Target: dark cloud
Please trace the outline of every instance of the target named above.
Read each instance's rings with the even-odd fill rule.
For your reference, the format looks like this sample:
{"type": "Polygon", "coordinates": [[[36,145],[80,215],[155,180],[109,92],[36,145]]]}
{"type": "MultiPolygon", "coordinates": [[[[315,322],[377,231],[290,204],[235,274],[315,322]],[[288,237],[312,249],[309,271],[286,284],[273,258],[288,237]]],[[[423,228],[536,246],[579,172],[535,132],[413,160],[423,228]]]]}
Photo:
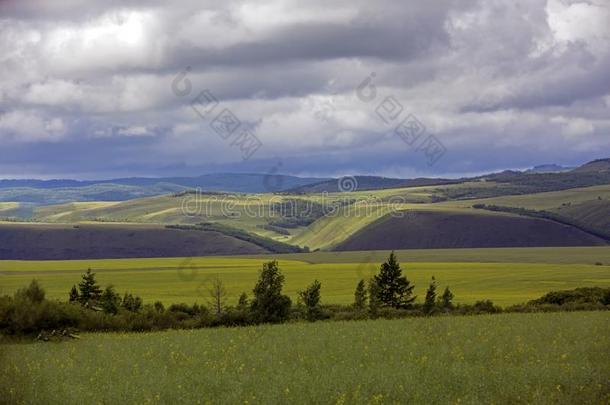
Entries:
{"type": "Polygon", "coordinates": [[[95,1],[36,2],[0,1],[0,139],[3,143],[0,175],[92,177],[139,175],[185,175],[208,171],[264,171],[281,161],[283,172],[321,175],[353,173],[396,175],[455,175],[551,162],[573,164],[596,157],[610,146],[610,27],[610,7],[603,0],[437,1],[433,2],[297,1],[181,1],[177,2],[95,1]],[[443,158],[430,167],[424,154],[393,135],[394,126],[411,113],[447,148],[443,158]],[[209,125],[216,114],[227,107],[263,144],[246,162],[232,138],[222,139],[209,125]],[[191,100],[206,88],[220,104],[213,113],[203,118],[190,107],[191,100]],[[401,116],[396,122],[384,123],[377,114],[380,102],[391,99],[400,104],[401,116]],[[357,98],[354,90],[369,76],[377,94],[369,103],[357,98]],[[172,81],[188,66],[189,93],[181,96],[172,91],[172,81]]]}

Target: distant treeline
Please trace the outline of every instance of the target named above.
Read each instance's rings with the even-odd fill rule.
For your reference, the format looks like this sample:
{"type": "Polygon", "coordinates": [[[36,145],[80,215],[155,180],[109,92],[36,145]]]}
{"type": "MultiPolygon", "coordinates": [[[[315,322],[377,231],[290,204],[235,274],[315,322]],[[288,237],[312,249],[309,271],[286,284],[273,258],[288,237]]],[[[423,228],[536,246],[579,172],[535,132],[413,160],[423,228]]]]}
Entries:
{"type": "Polygon", "coordinates": [[[110,285],[102,289],[90,269],[83,275],[80,283],[67,292],[68,301],[48,300],[43,289],[35,279],[27,287],[20,289],[12,296],[0,296],[0,332],[5,335],[21,336],[28,335],[44,340],[77,337],[78,331],[149,331],[169,329],[186,329],[221,326],[235,326],[302,321],[333,320],[348,320],[426,316],[479,314],[483,313],[594,310],[610,310],[610,288],[593,287],[551,292],[538,299],[503,309],[486,299],[472,304],[454,304],[454,295],[448,286],[438,295],[436,279],[432,278],[422,303],[415,302],[417,297],[413,295],[414,286],[403,274],[393,252],[377,274],[368,280],[360,280],[356,285],[353,305],[322,305],[321,284],[317,279],[299,293],[296,305],[282,292],[284,277],[275,260],[264,264],[250,298],[244,291],[234,305],[227,303],[225,286],[218,277],[208,285],[209,301],[204,304],[173,304],[167,307],[159,301],[146,305],[142,298],[129,293],[120,294],[110,285]]]}
{"type": "Polygon", "coordinates": [[[483,209],[491,211],[512,213],[518,215],[544,219],[550,220],[556,222],[576,228],[580,230],[608,241],[610,241],[610,233],[600,229],[598,229],[555,213],[543,210],[534,210],[518,207],[512,207],[481,204],[474,204],[472,207],[476,209],[483,209]]]}

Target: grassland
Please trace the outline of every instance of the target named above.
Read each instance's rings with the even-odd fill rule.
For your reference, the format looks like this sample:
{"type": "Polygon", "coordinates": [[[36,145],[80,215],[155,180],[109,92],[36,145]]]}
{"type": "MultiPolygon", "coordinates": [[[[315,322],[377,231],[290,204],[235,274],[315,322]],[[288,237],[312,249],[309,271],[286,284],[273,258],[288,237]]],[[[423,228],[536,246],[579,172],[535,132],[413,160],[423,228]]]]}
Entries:
{"type": "Polygon", "coordinates": [[[21,344],[1,345],[0,378],[0,397],[9,403],[204,403],[225,404],[248,403],[282,404],[421,403],[526,403],[549,404],[608,403],[610,399],[610,313],[517,314],[321,323],[152,333],[84,335],[81,340],[54,344],[21,344]]]}
{"type": "MultiPolygon", "coordinates": [[[[299,246],[307,246],[311,249],[332,249],[350,236],[393,211],[439,211],[447,214],[508,215],[500,213],[483,213],[472,208],[473,203],[552,211],[594,227],[608,228],[608,206],[610,199],[610,185],[577,188],[560,191],[498,197],[493,195],[505,189],[506,184],[490,182],[465,182],[460,184],[362,191],[346,193],[290,194],[209,194],[165,195],[118,202],[89,202],[36,207],[30,218],[36,221],[73,224],[94,221],[122,223],[192,224],[203,222],[214,222],[238,228],[245,231],[299,246]],[[275,204],[294,200],[328,206],[338,202],[352,201],[329,214],[322,216],[309,225],[287,228],[281,234],[263,227],[279,217],[271,208],[275,204]],[[469,198],[469,190],[489,190],[489,198],[469,198]],[[188,214],[183,211],[184,206],[188,207],[188,214]]],[[[10,213],[18,209],[13,205],[0,206],[0,212],[10,213]]]]}
{"type": "MultiPolygon", "coordinates": [[[[158,299],[164,303],[193,302],[205,303],[208,299],[209,280],[218,275],[227,287],[229,303],[235,303],[241,292],[251,292],[263,262],[277,257],[286,278],[286,292],[295,300],[298,292],[316,279],[321,280],[323,303],[352,303],[355,285],[361,278],[368,278],[378,270],[379,265],[387,256],[387,252],[359,252],[333,253],[317,252],[306,254],[270,255],[242,257],[212,257],[58,261],[0,261],[0,293],[8,294],[25,285],[33,278],[39,279],[50,297],[65,300],[70,287],[79,282],[81,273],[90,267],[97,273],[101,285],[112,284],[120,291],[129,291],[142,296],[149,304],[158,299]]],[[[551,290],[568,289],[583,286],[610,286],[610,248],[498,249],[417,251],[398,251],[399,256],[408,278],[416,284],[415,293],[422,299],[430,278],[435,275],[441,288],[448,286],[456,293],[456,302],[469,303],[482,299],[490,299],[501,305],[516,304],[535,298],[551,290]],[[600,266],[595,262],[606,263],[600,266]]]]}

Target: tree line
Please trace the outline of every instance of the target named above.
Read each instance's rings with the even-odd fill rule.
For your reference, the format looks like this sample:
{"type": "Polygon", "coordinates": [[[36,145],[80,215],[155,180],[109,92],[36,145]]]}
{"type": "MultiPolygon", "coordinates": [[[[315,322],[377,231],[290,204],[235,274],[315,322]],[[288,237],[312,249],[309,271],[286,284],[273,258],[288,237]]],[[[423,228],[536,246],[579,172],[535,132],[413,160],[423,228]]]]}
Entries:
{"type": "Polygon", "coordinates": [[[58,331],[63,335],[72,335],[77,331],[144,331],[174,328],[195,328],[221,326],[235,326],[294,321],[345,320],[462,314],[496,313],[504,311],[520,312],[593,309],[610,309],[610,288],[583,288],[549,293],[537,300],[503,309],[486,300],[478,301],[474,304],[454,304],[454,293],[446,286],[441,295],[437,294],[437,280],[432,276],[422,303],[417,303],[413,285],[403,273],[393,251],[370,280],[360,280],[355,287],[353,304],[349,305],[322,305],[322,282],[315,280],[298,294],[297,303],[293,305],[291,298],[283,293],[284,277],[276,260],[264,263],[250,298],[246,292],[240,295],[236,305],[227,305],[226,290],[219,277],[213,278],[208,289],[209,298],[206,304],[173,304],[166,308],[161,301],[146,305],[142,298],[129,292],[120,295],[111,284],[103,288],[97,283],[95,275],[90,268],[83,274],[81,280],[70,289],[67,302],[46,299],[45,291],[35,279],[28,286],[19,290],[12,296],[0,296],[0,332],[11,335],[34,334],[41,336],[58,331]]]}

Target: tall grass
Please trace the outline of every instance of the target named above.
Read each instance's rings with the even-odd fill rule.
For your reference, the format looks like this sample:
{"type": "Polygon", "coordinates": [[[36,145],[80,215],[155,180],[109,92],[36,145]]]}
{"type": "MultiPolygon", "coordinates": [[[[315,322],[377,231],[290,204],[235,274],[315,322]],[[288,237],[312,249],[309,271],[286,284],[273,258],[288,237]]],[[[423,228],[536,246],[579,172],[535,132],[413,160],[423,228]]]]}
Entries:
{"type": "Polygon", "coordinates": [[[301,324],[135,334],[90,334],[74,342],[0,345],[3,357],[0,364],[0,400],[12,403],[266,403],[514,403],[607,403],[610,399],[610,314],[603,312],[583,313],[524,314],[301,324]]]}

